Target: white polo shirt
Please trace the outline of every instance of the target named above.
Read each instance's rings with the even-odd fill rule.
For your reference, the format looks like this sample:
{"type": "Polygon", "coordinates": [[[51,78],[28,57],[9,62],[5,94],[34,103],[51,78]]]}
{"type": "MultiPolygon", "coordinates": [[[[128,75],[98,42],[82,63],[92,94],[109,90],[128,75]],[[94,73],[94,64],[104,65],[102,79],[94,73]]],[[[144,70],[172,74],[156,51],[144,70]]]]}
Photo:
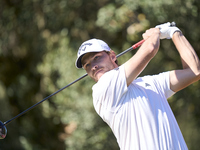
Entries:
{"type": "Polygon", "coordinates": [[[100,79],[93,87],[93,101],[94,107],[96,111],[105,122],[109,125],[113,132],[116,138],[118,143],[121,150],[186,150],[188,149],[178,125],[173,113],[166,99],[174,94],[174,92],[170,90],[169,77],[169,72],[162,73],[158,75],[141,77],[134,80],[127,88],[126,78],[125,76],[124,65],[119,67],[104,74],[100,79]]]}

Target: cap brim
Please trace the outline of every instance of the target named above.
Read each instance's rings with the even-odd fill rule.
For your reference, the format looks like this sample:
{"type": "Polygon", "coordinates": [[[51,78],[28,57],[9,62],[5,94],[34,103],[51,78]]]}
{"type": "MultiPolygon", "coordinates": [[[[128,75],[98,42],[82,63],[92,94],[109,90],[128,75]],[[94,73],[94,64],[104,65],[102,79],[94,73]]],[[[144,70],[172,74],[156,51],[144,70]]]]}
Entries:
{"type": "Polygon", "coordinates": [[[76,61],[76,67],[78,68],[82,68],[81,58],[82,60],[82,58],[85,54],[81,55],[76,61]]]}

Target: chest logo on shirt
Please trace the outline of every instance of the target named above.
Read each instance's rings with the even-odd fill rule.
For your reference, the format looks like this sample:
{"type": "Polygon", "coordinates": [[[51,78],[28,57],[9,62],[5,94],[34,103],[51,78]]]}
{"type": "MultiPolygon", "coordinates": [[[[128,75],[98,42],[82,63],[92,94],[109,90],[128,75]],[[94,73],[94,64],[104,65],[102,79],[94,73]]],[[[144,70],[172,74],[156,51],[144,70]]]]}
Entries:
{"type": "Polygon", "coordinates": [[[146,83],[145,84],[146,87],[152,86],[150,84],[146,83]]]}

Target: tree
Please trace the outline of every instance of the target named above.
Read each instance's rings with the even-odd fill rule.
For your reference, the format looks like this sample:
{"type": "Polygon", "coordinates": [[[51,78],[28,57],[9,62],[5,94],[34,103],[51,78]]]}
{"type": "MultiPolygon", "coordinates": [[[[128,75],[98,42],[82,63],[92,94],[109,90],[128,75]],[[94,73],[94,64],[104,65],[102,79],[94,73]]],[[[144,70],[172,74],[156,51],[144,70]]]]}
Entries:
{"type": "MultiPolygon", "coordinates": [[[[158,1],[139,0],[134,1],[126,0],[122,1],[106,0],[91,1],[87,0],[72,0],[68,1],[64,0],[36,0],[32,1],[18,0],[2,0],[0,3],[0,112],[0,120],[4,121],[9,119],[23,111],[52,93],[85,74],[84,70],[79,70],[75,68],[76,55],[78,48],[83,41],[94,37],[105,40],[112,49],[119,53],[126,49],[135,43],[142,39],[142,34],[145,30],[158,24],[174,20],[196,50],[200,48],[199,40],[200,36],[199,23],[199,1],[188,1],[158,1]]],[[[0,149],[24,149],[29,150],[52,149],[67,150],[82,149],[93,149],[97,150],[104,149],[119,149],[115,138],[108,126],[104,123],[94,110],[92,103],[91,88],[94,83],[88,76],[77,83],[44,102],[23,116],[17,119],[7,126],[8,132],[6,139],[0,141],[0,149]]],[[[198,141],[199,137],[198,133],[200,124],[199,95],[200,84],[199,81],[180,92],[168,100],[175,114],[189,148],[194,150],[199,148],[198,141]]],[[[156,73],[182,67],[179,60],[179,56],[170,40],[162,40],[160,50],[155,58],[151,61],[146,70],[141,75],[156,73]]],[[[121,64],[133,55],[135,51],[118,58],[121,64]]],[[[200,51],[197,52],[200,57],[200,51]]]]}

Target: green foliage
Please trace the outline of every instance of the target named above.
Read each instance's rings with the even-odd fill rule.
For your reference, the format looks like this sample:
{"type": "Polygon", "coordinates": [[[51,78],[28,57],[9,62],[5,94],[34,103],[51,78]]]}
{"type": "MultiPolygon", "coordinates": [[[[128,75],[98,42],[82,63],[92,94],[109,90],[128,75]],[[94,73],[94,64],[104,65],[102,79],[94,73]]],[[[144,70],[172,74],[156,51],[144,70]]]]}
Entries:
{"type": "MultiPolygon", "coordinates": [[[[30,1],[22,0],[2,0],[0,3],[0,110],[0,120],[4,121],[8,120],[49,95],[85,74],[84,70],[75,68],[76,53],[79,47],[82,42],[91,38],[99,38],[107,42],[113,50],[119,53],[128,48],[133,44],[142,39],[142,34],[147,29],[161,23],[171,21],[175,21],[200,56],[200,32],[199,25],[200,21],[199,14],[200,6],[199,1],[189,0],[170,0],[166,1],[158,0],[154,1],[144,0],[126,0],[122,1],[118,0],[99,0],[95,1],[83,0],[34,0],[30,1]]],[[[0,149],[30,150],[55,149],[63,150],[65,149],[74,150],[78,149],[111,150],[119,149],[115,138],[108,126],[104,123],[94,110],[92,102],[91,88],[94,83],[89,77],[85,78],[64,90],[38,106],[26,114],[17,119],[7,126],[8,132],[6,139],[0,141],[0,149]]],[[[170,98],[169,102],[175,114],[189,149],[195,150],[199,149],[199,140],[200,113],[199,109],[200,105],[199,101],[200,97],[199,93],[200,85],[199,81],[170,98]]],[[[160,50],[141,75],[158,73],[169,70],[181,68],[181,64],[179,56],[174,46],[170,40],[162,40],[160,50]]],[[[134,51],[119,58],[121,64],[130,58],[135,53],[134,51]]]]}

